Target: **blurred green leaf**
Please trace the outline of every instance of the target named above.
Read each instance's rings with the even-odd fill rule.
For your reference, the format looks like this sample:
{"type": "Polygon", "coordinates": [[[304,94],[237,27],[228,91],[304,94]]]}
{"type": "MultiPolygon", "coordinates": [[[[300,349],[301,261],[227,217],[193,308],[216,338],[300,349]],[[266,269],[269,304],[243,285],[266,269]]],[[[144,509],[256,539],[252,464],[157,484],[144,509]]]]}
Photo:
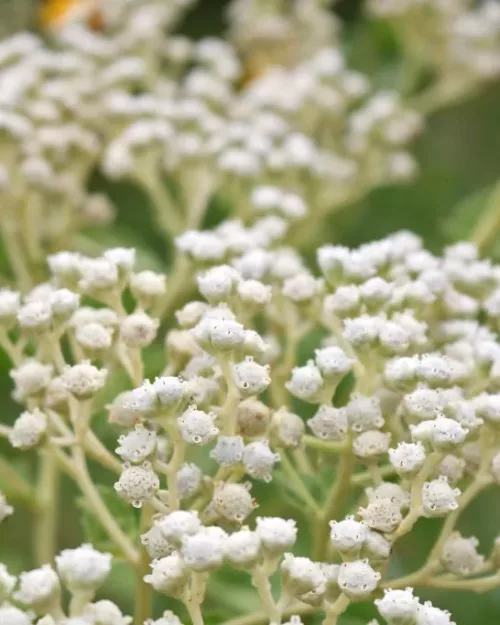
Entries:
{"type": "MultiPolygon", "coordinates": [[[[136,511],[127,503],[122,498],[118,497],[114,488],[102,485],[97,485],[96,487],[103,501],[113,517],[118,523],[122,529],[131,539],[136,540],[139,533],[139,526],[136,511]]],[[[80,509],[82,513],[82,528],[84,533],[85,541],[92,544],[99,550],[116,553],[116,547],[91,510],[89,510],[83,497],[77,498],[77,505],[80,509]]]]}
{"type": "Polygon", "coordinates": [[[481,215],[487,207],[494,185],[490,185],[472,193],[460,201],[452,210],[450,215],[444,223],[444,233],[448,241],[453,241],[469,239],[476,226],[481,215]]]}

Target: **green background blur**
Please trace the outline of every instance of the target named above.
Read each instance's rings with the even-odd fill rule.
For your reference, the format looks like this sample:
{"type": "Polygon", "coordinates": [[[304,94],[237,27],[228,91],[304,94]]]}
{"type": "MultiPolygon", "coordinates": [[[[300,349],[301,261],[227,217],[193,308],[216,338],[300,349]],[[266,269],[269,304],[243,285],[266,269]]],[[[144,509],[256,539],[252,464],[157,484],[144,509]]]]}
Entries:
{"type": "MultiPolygon", "coordinates": [[[[329,222],[326,232],[328,239],[351,245],[383,236],[396,229],[408,228],[423,236],[427,246],[436,251],[449,241],[468,236],[478,219],[490,186],[500,178],[500,84],[490,86],[468,101],[434,114],[413,149],[422,170],[416,181],[402,188],[379,189],[359,204],[348,208],[329,222]]],[[[364,22],[360,1],[345,0],[336,6],[345,23],[344,39],[347,54],[353,67],[365,71],[376,84],[387,87],[393,85],[398,69],[397,47],[385,27],[364,22]]],[[[140,262],[151,269],[165,269],[165,258],[169,256],[143,208],[148,201],[134,189],[123,185],[106,185],[97,174],[91,184],[96,188],[105,187],[119,208],[117,224],[105,232],[93,235],[100,244],[136,245],[140,250],[140,262]]],[[[436,600],[437,605],[450,609],[458,625],[493,625],[500,622],[500,591],[481,595],[463,592],[457,593],[420,591],[420,596],[436,600]]],[[[222,574],[210,587],[207,624],[217,623],[229,616],[257,609],[254,593],[246,576],[231,572],[222,574]]],[[[477,535],[481,541],[481,552],[488,553],[494,538],[500,534],[500,489],[481,496],[463,515],[459,528],[464,535],[477,535]]],[[[16,573],[31,566],[29,537],[32,515],[18,506],[14,518],[0,526],[0,558],[16,573]]],[[[409,571],[419,565],[428,550],[439,524],[431,521],[421,521],[411,535],[401,542],[394,557],[394,575],[409,571]]],[[[274,481],[272,486],[254,486],[262,514],[294,514],[304,530],[296,551],[306,555],[309,541],[304,519],[290,506],[285,484],[274,481]],[[274,496],[277,486],[286,500],[274,496]]],[[[82,539],[82,510],[75,503],[76,491],[63,479],[60,506],[59,546],[63,548],[79,544],[82,539]]],[[[196,37],[223,32],[223,1],[202,0],[183,25],[183,31],[196,37]]],[[[102,594],[117,601],[127,614],[133,612],[131,596],[132,581],[126,568],[118,564],[102,594]]],[[[30,14],[28,0],[0,0],[0,36],[26,24],[30,14]]],[[[10,400],[9,364],[0,353],[0,421],[10,423],[20,410],[10,400]]],[[[363,625],[376,615],[371,606],[360,604],[353,607],[341,620],[341,625],[363,625]]],[[[16,453],[12,459],[17,471],[29,478],[34,472],[33,457],[16,453]]],[[[112,450],[117,434],[102,417],[97,419],[99,434],[112,450]]],[[[161,361],[161,347],[152,350],[147,365],[149,375],[157,374],[161,361]]],[[[332,479],[332,469],[326,466],[325,472],[311,488],[317,490],[332,479]]],[[[115,514],[124,516],[124,522],[135,524],[134,511],[120,507],[115,514]]],[[[155,612],[176,604],[162,598],[156,598],[155,612]]],[[[112,485],[112,476],[101,472],[95,475],[98,482],[112,485]]],[[[0,440],[0,458],[12,455],[6,444],[0,440]]],[[[110,394],[119,390],[123,381],[117,379],[110,394]]]]}

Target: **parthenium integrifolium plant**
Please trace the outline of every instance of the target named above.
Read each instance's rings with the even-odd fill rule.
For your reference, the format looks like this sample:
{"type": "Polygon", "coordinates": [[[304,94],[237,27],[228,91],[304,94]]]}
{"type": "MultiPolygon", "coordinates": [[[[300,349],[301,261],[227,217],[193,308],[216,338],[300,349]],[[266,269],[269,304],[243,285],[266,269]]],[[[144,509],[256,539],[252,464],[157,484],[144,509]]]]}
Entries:
{"type": "MultiPolygon", "coordinates": [[[[177,624],[186,615],[196,625],[204,623],[204,602],[212,579],[228,567],[247,573],[261,606],[235,623],[300,624],[307,614],[322,614],[324,625],[334,625],[354,602],[371,601],[387,625],[452,625],[450,613],[414,596],[412,586],[486,591],[500,585],[498,541],[482,554],[475,536],[462,536],[457,526],[463,509],[483,490],[500,481],[500,345],[497,340],[500,288],[498,267],[479,257],[473,244],[461,243],[446,248],[441,258],[426,251],[417,237],[404,231],[354,249],[327,244],[316,251],[320,277],[307,268],[295,250],[283,246],[278,235],[262,237],[259,228],[249,229],[239,245],[227,235],[231,221],[212,231],[190,231],[175,240],[189,265],[201,297],[176,310],[177,327],[166,328],[164,369],[156,378],[143,380],[144,353],[162,331],[155,313],[169,289],[164,276],[147,271],[135,273],[133,249],[110,249],[97,259],[66,251],[47,257],[51,278],[25,295],[6,289],[0,292],[1,340],[12,362],[13,397],[23,408],[12,426],[1,425],[0,431],[20,453],[37,452],[44,477],[37,490],[38,505],[50,507],[51,481],[59,470],[72,478],[114,547],[114,557],[126,561],[137,576],[135,624],[151,623],[151,590],[171,597],[178,617],[168,611],[155,624],[177,624]],[[392,551],[421,517],[443,519],[441,530],[423,565],[415,572],[393,579],[388,572],[392,551]],[[252,485],[284,477],[307,524],[299,528],[314,538],[311,553],[293,553],[299,527],[294,516],[260,516],[252,485]],[[88,463],[96,463],[115,474],[115,495],[141,511],[140,539],[124,531],[89,475],[88,463]],[[109,380],[122,372],[128,377],[130,387],[107,404],[109,420],[118,429],[115,455],[99,440],[95,430],[109,380]],[[325,464],[330,476],[327,492],[308,487],[325,464]],[[298,345],[319,335],[309,340],[310,359],[298,362],[298,345]],[[306,403],[312,405],[312,417],[304,419],[306,403]]],[[[112,603],[94,597],[112,567],[112,556],[86,544],[54,554],[54,515],[45,514],[37,530],[39,567],[16,577],[0,568],[1,624],[60,624],[123,625],[131,621],[112,603]],[[70,602],[61,601],[61,586],[69,590],[70,602]]],[[[0,515],[7,528],[13,509],[7,502],[16,490],[0,500],[0,515]]]]}
{"type": "MultiPolygon", "coordinates": [[[[406,24],[411,34],[438,38],[432,45],[410,45],[414,38],[403,35],[402,64],[408,60],[411,89],[399,85],[381,90],[364,75],[348,67],[343,54],[340,24],[324,0],[267,1],[239,0],[231,4],[227,39],[209,37],[195,41],[174,32],[184,13],[194,4],[191,0],[139,0],[102,2],[103,32],[93,32],[77,19],[86,17],[84,10],[46,41],[25,32],[0,42],[0,137],[2,144],[0,167],[0,221],[5,251],[12,275],[25,292],[45,277],[45,255],[69,248],[90,249],[86,230],[108,225],[116,213],[107,196],[87,190],[90,177],[97,167],[109,180],[134,182],[148,195],[160,229],[169,239],[201,224],[209,203],[214,197],[232,206],[232,217],[247,223],[251,209],[248,199],[255,185],[276,185],[305,198],[311,218],[292,229],[290,236],[301,248],[313,241],[323,217],[348,206],[375,187],[412,180],[418,168],[408,146],[422,126],[418,77],[429,72],[429,63],[439,63],[425,99],[424,110],[456,100],[498,74],[499,37],[494,3],[485,3],[484,9],[472,11],[462,2],[436,3],[435,11],[403,1],[370,3],[374,16],[395,17],[395,25],[406,24]],[[424,11],[425,29],[413,14],[424,11]]],[[[171,282],[171,299],[187,278],[177,262],[176,280],[171,282]]],[[[303,209],[292,204],[283,209],[303,217],[303,209]]]]}

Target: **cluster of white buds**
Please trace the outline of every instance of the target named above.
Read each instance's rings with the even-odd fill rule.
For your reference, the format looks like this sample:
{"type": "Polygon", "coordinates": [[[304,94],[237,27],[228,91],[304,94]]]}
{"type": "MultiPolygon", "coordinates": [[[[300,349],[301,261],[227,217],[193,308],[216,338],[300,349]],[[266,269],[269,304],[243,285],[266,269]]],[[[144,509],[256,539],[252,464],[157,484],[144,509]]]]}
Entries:
{"type": "Polygon", "coordinates": [[[432,2],[432,0],[370,0],[368,7],[370,13],[376,18],[388,21],[400,39],[404,54],[418,63],[424,68],[433,70],[435,83],[433,87],[440,104],[447,104],[459,99],[482,83],[496,78],[500,73],[500,10],[496,1],[488,0],[472,6],[466,2],[432,2]]]}

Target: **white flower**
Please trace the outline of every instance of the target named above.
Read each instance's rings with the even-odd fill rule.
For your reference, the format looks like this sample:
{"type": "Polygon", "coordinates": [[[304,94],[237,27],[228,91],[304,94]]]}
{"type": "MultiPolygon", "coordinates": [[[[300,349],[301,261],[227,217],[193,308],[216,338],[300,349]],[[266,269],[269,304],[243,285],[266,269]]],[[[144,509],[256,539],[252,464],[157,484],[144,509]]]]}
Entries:
{"type": "Polygon", "coordinates": [[[101,586],[108,576],[111,570],[111,554],[98,552],[90,545],[86,544],[74,549],[69,549],[63,550],[60,554],[55,557],[56,567],[61,579],[68,589],[73,593],[88,591],[94,592],[101,586]]]}
{"type": "Polygon", "coordinates": [[[45,565],[40,568],[21,573],[19,577],[19,589],[13,596],[18,601],[32,607],[35,611],[43,613],[49,612],[53,606],[58,604],[60,595],[60,585],[58,576],[49,565],[45,565]]]}
{"type": "Polygon", "coordinates": [[[344,562],[340,567],[338,577],[338,584],[341,590],[350,598],[358,600],[369,596],[376,588],[381,577],[380,573],[376,572],[369,564],[367,560],[358,560],[351,562],[344,562]]]}
{"type": "Polygon", "coordinates": [[[297,537],[297,530],[295,521],[290,519],[285,519],[278,517],[257,517],[256,522],[256,533],[259,537],[264,548],[271,553],[276,554],[283,553],[295,544],[297,537]]]}
{"type": "Polygon", "coordinates": [[[23,412],[16,420],[9,435],[9,440],[12,446],[23,450],[32,448],[39,444],[46,432],[47,428],[47,416],[36,407],[31,411],[23,412]]]}
{"type": "Polygon", "coordinates": [[[196,534],[202,527],[197,511],[192,511],[176,510],[158,520],[155,524],[159,529],[163,537],[169,542],[174,545],[179,546],[185,536],[196,534]]]}
{"type": "Polygon", "coordinates": [[[217,527],[206,527],[193,534],[185,534],[182,539],[181,552],[182,557],[187,567],[197,572],[204,572],[213,570],[221,566],[223,562],[225,553],[225,545],[227,538],[226,534],[217,527]]]}
{"type": "Polygon", "coordinates": [[[120,436],[118,440],[119,446],[115,451],[124,461],[128,461],[134,463],[138,463],[148,459],[156,451],[157,441],[157,437],[155,432],[146,428],[141,424],[137,424],[134,430],[125,435],[120,436]]]}
{"type": "Polygon", "coordinates": [[[131,503],[135,507],[140,508],[144,502],[148,501],[154,497],[159,489],[160,483],[158,477],[152,468],[150,462],[145,462],[141,465],[131,466],[125,463],[119,479],[114,485],[115,489],[120,496],[131,503]]]}
{"type": "Polygon", "coordinates": [[[380,599],[376,599],[374,602],[381,616],[391,624],[410,622],[414,621],[420,605],[418,597],[413,596],[413,588],[408,588],[404,590],[396,590],[388,589],[384,590],[384,596],[380,599]]]}

